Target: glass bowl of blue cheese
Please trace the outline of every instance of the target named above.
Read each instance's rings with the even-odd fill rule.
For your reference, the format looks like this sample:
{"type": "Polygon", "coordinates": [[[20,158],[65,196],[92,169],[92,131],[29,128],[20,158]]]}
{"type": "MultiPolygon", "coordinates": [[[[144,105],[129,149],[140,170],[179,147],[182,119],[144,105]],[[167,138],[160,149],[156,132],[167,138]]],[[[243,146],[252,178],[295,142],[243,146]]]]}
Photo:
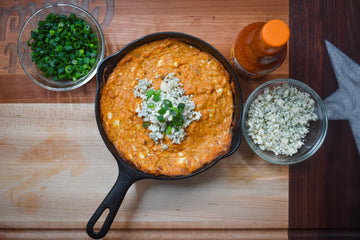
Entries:
{"type": "Polygon", "coordinates": [[[253,151],[261,158],[271,163],[283,165],[298,163],[307,159],[316,153],[324,141],[327,132],[328,124],[327,114],[325,106],[322,100],[316,92],[307,85],[297,80],[291,79],[275,79],[263,83],[252,92],[245,103],[243,113],[242,129],[245,140],[253,151]]]}

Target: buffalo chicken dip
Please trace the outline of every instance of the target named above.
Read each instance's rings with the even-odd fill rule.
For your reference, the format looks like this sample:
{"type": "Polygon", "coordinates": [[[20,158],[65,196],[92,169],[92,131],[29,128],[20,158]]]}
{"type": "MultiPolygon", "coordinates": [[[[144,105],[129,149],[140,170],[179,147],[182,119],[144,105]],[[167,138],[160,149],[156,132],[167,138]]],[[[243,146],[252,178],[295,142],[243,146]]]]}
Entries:
{"type": "Polygon", "coordinates": [[[127,54],[116,66],[101,92],[100,108],[103,127],[109,139],[113,143],[121,157],[130,162],[143,172],[155,175],[180,176],[189,174],[193,172],[222,155],[228,152],[232,140],[233,98],[232,89],[229,79],[229,75],[221,64],[212,56],[187,43],[174,39],[166,39],[149,43],[139,47],[127,54]]]}

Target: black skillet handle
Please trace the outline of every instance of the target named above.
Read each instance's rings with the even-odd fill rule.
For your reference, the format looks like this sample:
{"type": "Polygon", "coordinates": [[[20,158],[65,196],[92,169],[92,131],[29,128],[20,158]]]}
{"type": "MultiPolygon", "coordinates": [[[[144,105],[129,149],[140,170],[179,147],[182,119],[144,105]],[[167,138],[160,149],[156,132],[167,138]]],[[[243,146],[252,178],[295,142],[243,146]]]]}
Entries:
{"type": "Polygon", "coordinates": [[[95,239],[99,239],[105,236],[109,230],[112,223],[127,192],[130,187],[133,183],[142,178],[120,167],[119,171],[119,175],[114,185],[108,194],[90,219],[87,225],[86,230],[89,236],[95,239]],[[96,223],[107,208],[109,210],[108,214],[103,225],[100,230],[96,232],[94,229],[96,223]]]}

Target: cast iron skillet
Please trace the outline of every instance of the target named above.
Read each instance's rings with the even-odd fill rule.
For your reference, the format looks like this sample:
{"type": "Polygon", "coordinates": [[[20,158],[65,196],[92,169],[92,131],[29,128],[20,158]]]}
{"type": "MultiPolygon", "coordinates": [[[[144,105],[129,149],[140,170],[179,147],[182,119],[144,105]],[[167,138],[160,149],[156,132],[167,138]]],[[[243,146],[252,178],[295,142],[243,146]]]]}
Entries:
{"type": "Polygon", "coordinates": [[[146,179],[171,180],[188,178],[198,174],[208,169],[221,159],[229,156],[235,152],[239,146],[241,141],[241,130],[240,132],[242,109],[242,96],[240,86],[236,75],[227,60],[213,47],[201,39],[183,33],[169,32],[161,32],[145,36],[132,42],[119,51],[119,52],[104,59],[98,69],[97,76],[97,88],[95,104],[95,111],[98,128],[105,144],[117,161],[119,169],[119,175],[113,187],[90,219],[87,225],[87,232],[90,237],[98,239],[104,237],[107,233],[110,227],[127,191],[134,182],[141,179],[146,179]],[[158,176],[145,173],[139,170],[133,165],[122,158],[108,138],[103,128],[100,113],[100,106],[101,90],[115,67],[122,58],[128,53],[134,49],[144,44],[157,40],[165,39],[168,38],[174,38],[190,44],[210,54],[221,63],[230,75],[230,80],[233,84],[234,108],[234,112],[232,126],[232,139],[230,149],[227,153],[214,160],[210,163],[205,165],[196,171],[186,176],[178,176],[174,177],[168,176],[158,176]],[[103,225],[97,233],[94,229],[95,224],[106,209],[109,210],[103,225]]]}

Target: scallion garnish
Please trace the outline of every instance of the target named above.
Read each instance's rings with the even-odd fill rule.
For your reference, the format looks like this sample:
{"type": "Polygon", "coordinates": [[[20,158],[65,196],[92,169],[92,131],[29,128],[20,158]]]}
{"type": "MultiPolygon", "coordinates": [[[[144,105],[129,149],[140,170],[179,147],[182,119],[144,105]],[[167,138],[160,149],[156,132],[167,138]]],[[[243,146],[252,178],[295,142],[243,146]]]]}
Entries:
{"type": "Polygon", "coordinates": [[[172,122],[173,126],[178,126],[178,127],[183,125],[184,123],[184,118],[180,115],[178,115],[174,117],[172,122]]]}
{"type": "Polygon", "coordinates": [[[177,116],[179,112],[177,108],[173,107],[171,107],[169,111],[171,113],[169,114],[173,116],[173,117],[177,116]]]}
{"type": "Polygon", "coordinates": [[[165,120],[163,116],[159,115],[158,117],[157,115],[157,119],[160,121],[158,122],[165,122],[165,120]]]}
{"type": "Polygon", "coordinates": [[[167,109],[168,108],[164,107],[159,110],[158,111],[159,114],[164,115],[166,113],[167,109]]]}
{"type": "Polygon", "coordinates": [[[77,17],[73,13],[68,16],[49,13],[45,21],[38,21],[38,28],[31,32],[31,37],[27,42],[33,52],[31,53],[32,61],[35,62],[40,71],[42,71],[45,77],[51,77],[55,80],[71,80],[75,81],[88,74],[96,62],[95,58],[98,53],[97,44],[98,46],[98,39],[89,25],[82,19],[77,17]],[[70,64],[64,67],[64,64],[70,64]]]}
{"type": "Polygon", "coordinates": [[[172,128],[171,126],[167,126],[166,130],[164,132],[165,135],[171,134],[172,130],[171,132],[172,128]]]}
{"type": "MultiPolygon", "coordinates": [[[[164,133],[166,134],[171,134],[171,127],[175,127],[177,128],[182,126],[183,125],[185,120],[181,113],[182,113],[185,107],[185,103],[179,103],[177,108],[173,106],[172,102],[170,100],[164,99],[162,103],[161,104],[161,109],[158,110],[159,116],[156,116],[160,123],[161,122],[166,122],[167,124],[167,128],[169,128],[170,126],[170,131],[168,130],[164,131],[168,133],[164,133]],[[164,118],[164,116],[168,110],[172,118],[170,121],[164,118]]],[[[160,91],[149,90],[147,93],[148,97],[154,95],[154,97],[153,101],[156,102],[155,99],[156,95],[161,93],[160,92],[160,91]]],[[[154,108],[153,104],[155,103],[151,102],[147,104],[149,108],[154,108]]]]}
{"type": "Polygon", "coordinates": [[[162,105],[163,106],[168,108],[172,107],[172,102],[170,100],[166,99],[164,99],[162,105]]]}
{"type": "Polygon", "coordinates": [[[156,102],[160,101],[160,98],[161,90],[156,90],[154,94],[153,101],[156,102]]]}
{"type": "Polygon", "coordinates": [[[146,92],[147,98],[150,98],[153,94],[154,96],[155,91],[152,89],[151,89],[146,92]]]}
{"type": "Polygon", "coordinates": [[[156,105],[152,102],[148,103],[148,105],[149,108],[154,108],[155,106],[156,105]]]}
{"type": "Polygon", "coordinates": [[[178,106],[178,110],[181,114],[182,113],[185,107],[185,104],[183,103],[179,103],[178,106]]]}

